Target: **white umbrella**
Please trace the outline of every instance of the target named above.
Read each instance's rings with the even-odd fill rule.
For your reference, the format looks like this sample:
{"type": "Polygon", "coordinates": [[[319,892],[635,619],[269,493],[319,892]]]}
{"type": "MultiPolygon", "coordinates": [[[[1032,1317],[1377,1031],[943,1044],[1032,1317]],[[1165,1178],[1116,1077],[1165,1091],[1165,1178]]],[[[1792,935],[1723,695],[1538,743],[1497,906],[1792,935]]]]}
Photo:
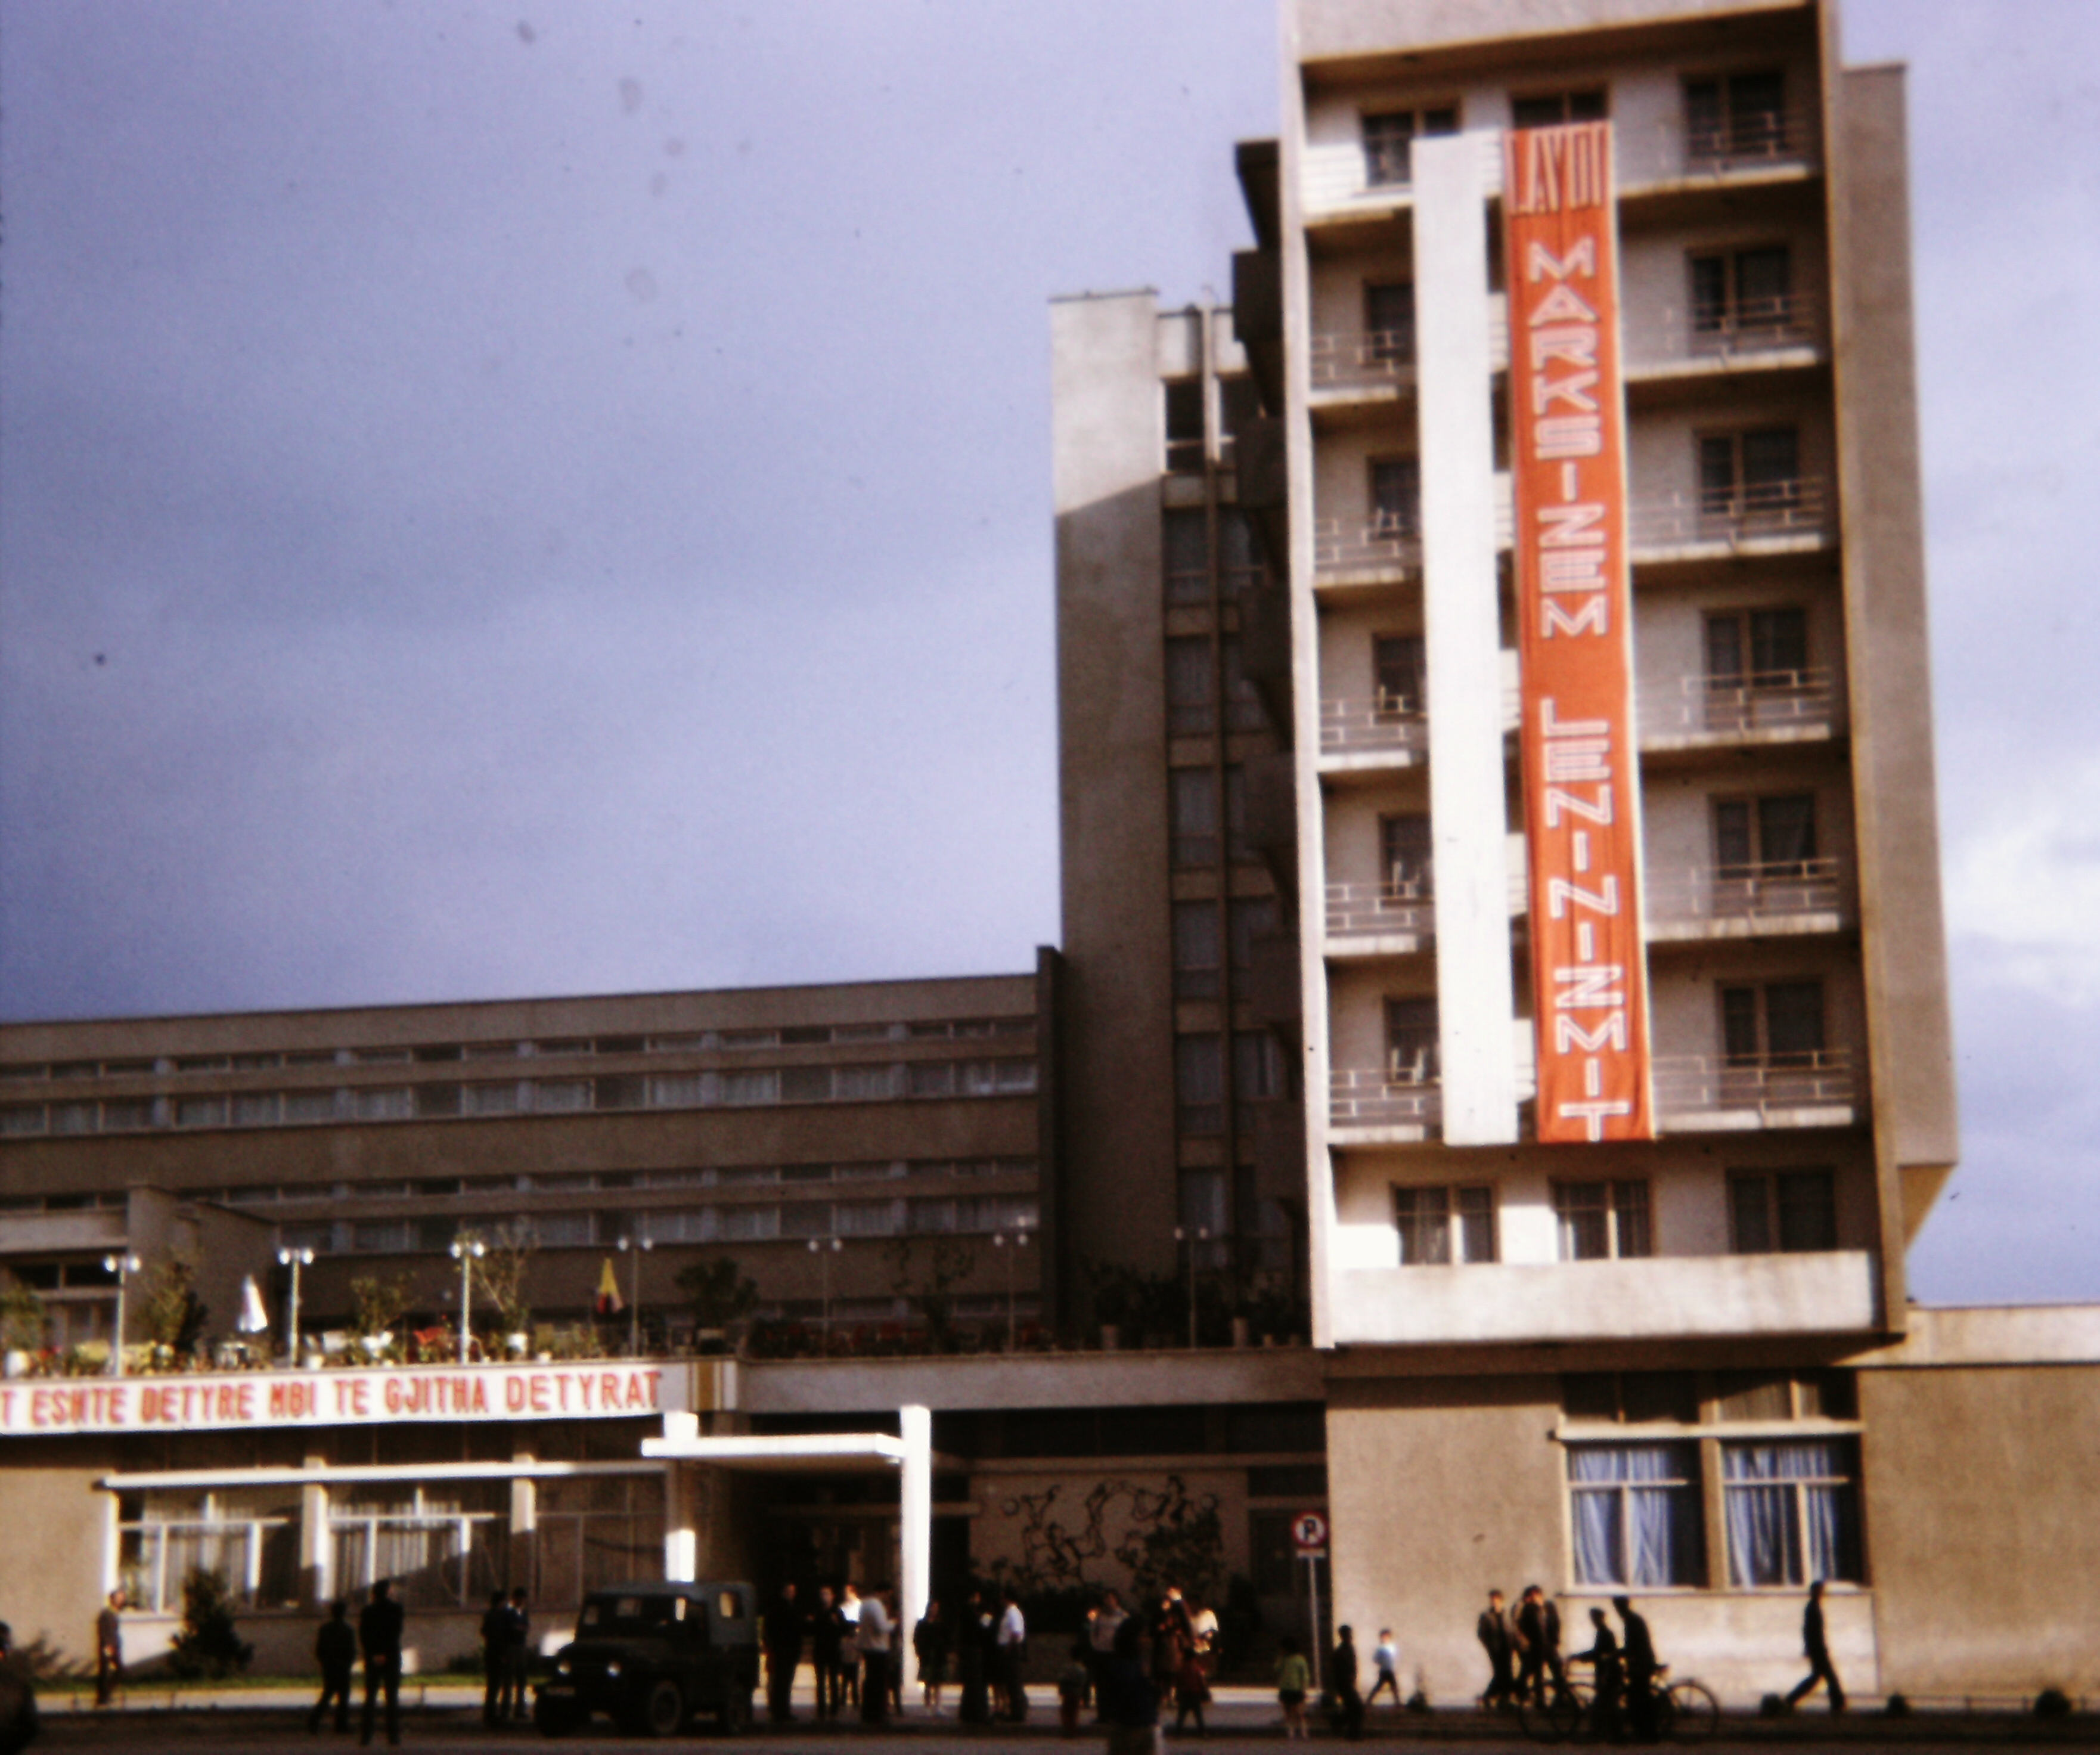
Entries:
{"type": "Polygon", "coordinates": [[[267,1333],[271,1324],[255,1277],[250,1274],[244,1276],[240,1290],[241,1309],[236,1324],[237,1330],[245,1335],[267,1333]]]}

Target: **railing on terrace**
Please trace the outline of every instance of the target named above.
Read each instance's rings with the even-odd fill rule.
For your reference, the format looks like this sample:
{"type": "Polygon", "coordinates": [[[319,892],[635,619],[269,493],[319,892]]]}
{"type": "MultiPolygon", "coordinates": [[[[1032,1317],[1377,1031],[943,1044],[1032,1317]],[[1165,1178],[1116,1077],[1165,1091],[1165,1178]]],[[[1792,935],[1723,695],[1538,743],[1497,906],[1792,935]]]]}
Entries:
{"type": "Polygon", "coordinates": [[[1377,519],[1364,522],[1326,519],[1316,521],[1313,530],[1315,574],[1326,575],[1357,570],[1419,568],[1422,550],[1419,519],[1377,519]]]}
{"type": "Polygon", "coordinates": [[[1409,934],[1427,937],[1434,932],[1435,911],[1433,897],[1418,884],[1330,883],[1326,889],[1326,929],[1330,937],[1370,934],[1409,934]]]}
{"type": "Polygon", "coordinates": [[[1635,551],[1710,543],[1737,544],[1764,539],[1826,534],[1833,527],[1834,505],[1823,481],[1811,478],[1792,478],[1633,503],[1630,521],[1631,545],[1635,551]]]}
{"type": "Polygon", "coordinates": [[[1665,125],[1674,150],[1674,169],[1681,174],[1724,174],[1768,168],[1811,165],[1819,156],[1820,115],[1811,108],[1791,106],[1783,109],[1754,109],[1732,115],[1692,115],[1665,125]]]}
{"type": "Polygon", "coordinates": [[[1651,874],[1647,886],[1646,910],[1652,918],[1663,920],[1748,920],[1839,911],[1844,902],[1843,874],[1839,860],[1833,857],[1651,874]]]}
{"type": "Polygon", "coordinates": [[[1696,356],[1754,352],[1813,346],[1820,340],[1820,302],[1807,293],[1796,292],[1767,297],[1737,299],[1722,310],[1692,310],[1687,344],[1688,353],[1696,356]]]}
{"type": "Polygon", "coordinates": [[[1859,1083],[1849,1049],[1827,1049],[1769,1054],[1758,1056],[1657,1056],[1654,1063],[1655,1099],[1659,1113],[1666,1117],[1685,1117],[1729,1111],[1754,1111],[1763,1116],[1790,1110],[1852,1105],[1858,1098],[1859,1083]]]}
{"type": "Polygon", "coordinates": [[[1645,699],[1640,712],[1643,737],[1702,736],[1730,737],[1773,730],[1803,730],[1833,728],[1838,720],[1839,702],[1835,672],[1827,669],[1802,669],[1684,678],[1678,695],[1645,699]]]}
{"type": "Polygon", "coordinates": [[[1330,1124],[1338,1127],[1405,1125],[1432,1126],[1440,1120],[1440,1085],[1433,1081],[1405,1081],[1383,1071],[1368,1069],[1335,1069],[1330,1074],[1330,1124]]]}
{"type": "Polygon", "coordinates": [[[1317,333],[1312,337],[1309,352],[1310,381],[1312,388],[1373,387],[1413,382],[1416,368],[1416,333],[1410,328],[1349,333],[1317,333]]]}
{"type": "Polygon", "coordinates": [[[1342,753],[1427,750],[1429,733],[1427,720],[1419,704],[1388,696],[1323,700],[1321,706],[1321,747],[1323,753],[1342,753]]]}

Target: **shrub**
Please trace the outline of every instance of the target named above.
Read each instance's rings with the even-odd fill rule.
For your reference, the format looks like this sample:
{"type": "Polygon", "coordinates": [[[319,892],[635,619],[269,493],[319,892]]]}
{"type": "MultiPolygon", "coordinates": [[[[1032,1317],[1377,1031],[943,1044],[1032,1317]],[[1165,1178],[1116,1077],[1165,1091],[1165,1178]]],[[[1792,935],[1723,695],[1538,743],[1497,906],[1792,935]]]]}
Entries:
{"type": "Polygon", "coordinates": [[[233,1618],[230,1587],[225,1573],[194,1568],[183,1581],[183,1627],[172,1642],[168,1659],[169,1670],[182,1678],[219,1680],[246,1669],[253,1655],[253,1647],[238,1638],[233,1618]]]}
{"type": "Polygon", "coordinates": [[[2036,1718],[2054,1718],[2068,1716],[2071,1711],[2071,1703],[2062,1690],[2052,1687],[2043,1690],[2036,1699],[2033,1709],[2036,1718]]]}

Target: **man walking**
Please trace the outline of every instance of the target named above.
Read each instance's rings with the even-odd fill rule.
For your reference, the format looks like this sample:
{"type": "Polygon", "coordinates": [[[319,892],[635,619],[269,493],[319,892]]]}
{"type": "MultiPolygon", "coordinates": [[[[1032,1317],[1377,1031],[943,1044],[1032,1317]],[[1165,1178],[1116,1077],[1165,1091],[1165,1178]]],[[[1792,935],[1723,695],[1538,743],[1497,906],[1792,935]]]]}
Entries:
{"type": "Polygon", "coordinates": [[[1476,1621],[1476,1636],[1486,1652],[1491,1668],[1490,1683],[1480,1699],[1484,1709],[1508,1709],[1515,1704],[1515,1689],[1511,1666],[1512,1635],[1506,1611],[1504,1594],[1498,1590],[1490,1590],[1488,1605],[1476,1621]]]}
{"type": "Polygon", "coordinates": [[[1551,1675],[1556,1695],[1565,1691],[1565,1673],[1560,1651],[1562,1629],[1557,1606],[1546,1599],[1542,1588],[1535,1584],[1525,1589],[1516,1615],[1515,1633],[1521,1663],[1515,1686],[1519,1700],[1544,1704],[1548,1697],[1545,1691],[1545,1676],[1551,1675]]]}
{"type": "Polygon", "coordinates": [[[349,1731],[350,1695],[357,1651],[356,1634],[347,1621],[347,1600],[338,1599],[332,1606],[330,1616],[317,1630],[314,1652],[321,1673],[321,1693],[308,1717],[309,1734],[319,1732],[332,1700],[334,1706],[334,1729],[340,1733],[349,1731]]]}
{"type": "Polygon", "coordinates": [[[803,1615],[796,1598],[796,1586],[792,1581],[784,1585],[764,1621],[764,1643],[767,1667],[769,1718],[776,1724],[792,1722],[792,1690],[801,1656],[804,1641],[803,1615]]]}
{"type": "Polygon", "coordinates": [[[1621,1620],[1629,1729],[1638,1740],[1655,1741],[1658,1735],[1653,1700],[1653,1681],[1659,1665],[1647,1620],[1633,1610],[1627,1595],[1616,1595],[1612,1601],[1621,1620]]]}
{"type": "Polygon", "coordinates": [[[107,1707],[111,1702],[117,1686],[121,1682],[123,1665],[121,1614],[128,1603],[125,1592],[120,1588],[109,1593],[105,1605],[98,1614],[96,1626],[97,1675],[96,1705],[107,1707]]]}
{"type": "Polygon", "coordinates": [[[1331,1673],[1340,1729],[1348,1740],[1356,1740],[1361,1738],[1365,1716],[1365,1704],[1358,1687],[1359,1660],[1352,1626],[1344,1625],[1338,1629],[1336,1643],[1331,1652],[1331,1673]]]}
{"type": "Polygon", "coordinates": [[[864,1724],[886,1725],[890,1694],[889,1675],[891,1623],[880,1592],[873,1590],[861,1601],[856,1643],[862,1667],[860,1689],[861,1718],[864,1724]]]}
{"type": "Polygon", "coordinates": [[[510,1635],[506,1650],[508,1665],[508,1689],[513,1719],[526,1720],[532,1715],[530,1692],[531,1657],[531,1631],[527,1593],[522,1585],[512,1590],[509,1606],[510,1635]]]}
{"type": "Polygon", "coordinates": [[[399,1700],[404,1614],[401,1605],[391,1598],[390,1580],[381,1579],[373,1585],[371,1598],[360,1615],[358,1631],[364,1665],[364,1695],[360,1733],[360,1746],[372,1742],[377,1700],[383,1690],[385,1698],[386,1735],[390,1745],[399,1744],[399,1700]]]}
{"type": "Polygon", "coordinates": [[[500,1589],[492,1593],[480,1628],[483,1647],[485,1679],[483,1714],[484,1727],[495,1728],[509,1718],[511,1703],[510,1692],[511,1669],[508,1648],[511,1636],[512,1622],[506,1597],[500,1589]]]}
{"type": "Polygon", "coordinates": [[[1000,1681],[1005,1692],[1008,1718],[1017,1724],[1026,1721],[1028,1709],[1023,1672],[1026,1657],[1026,1627],[1015,1589],[1009,1585],[1003,1593],[1004,1605],[995,1637],[1000,1681]]]}
{"type": "Polygon", "coordinates": [[[1820,1682],[1827,1685],[1827,1695],[1832,1713],[1843,1713],[1846,1709],[1846,1695],[1829,1656],[1822,1603],[1824,1586],[1821,1579],[1811,1583],[1803,1619],[1803,1650],[1811,1665],[1810,1673],[1787,1695],[1786,1704],[1790,1710],[1820,1682]]]}

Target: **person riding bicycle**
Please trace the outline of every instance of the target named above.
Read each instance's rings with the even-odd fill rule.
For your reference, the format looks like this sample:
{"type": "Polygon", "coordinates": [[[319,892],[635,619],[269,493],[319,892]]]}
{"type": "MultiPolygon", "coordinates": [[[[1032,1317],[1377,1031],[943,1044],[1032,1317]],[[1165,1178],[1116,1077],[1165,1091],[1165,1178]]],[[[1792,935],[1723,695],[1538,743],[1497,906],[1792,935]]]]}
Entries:
{"type": "Polygon", "coordinates": [[[1603,1609],[1593,1607],[1588,1612],[1593,1626],[1594,1643],[1588,1651],[1568,1654],[1568,1663],[1590,1663],[1593,1667],[1595,1689],[1592,1724],[1600,1734],[1615,1733],[1620,1722],[1624,1674],[1619,1644],[1603,1609]]]}
{"type": "Polygon", "coordinates": [[[1654,1682],[1660,1667],[1647,1621],[1632,1609],[1630,1598],[1622,1594],[1612,1598],[1622,1624],[1628,1722],[1634,1735],[1641,1741],[1657,1741],[1659,1734],[1654,1702],[1654,1682]]]}

